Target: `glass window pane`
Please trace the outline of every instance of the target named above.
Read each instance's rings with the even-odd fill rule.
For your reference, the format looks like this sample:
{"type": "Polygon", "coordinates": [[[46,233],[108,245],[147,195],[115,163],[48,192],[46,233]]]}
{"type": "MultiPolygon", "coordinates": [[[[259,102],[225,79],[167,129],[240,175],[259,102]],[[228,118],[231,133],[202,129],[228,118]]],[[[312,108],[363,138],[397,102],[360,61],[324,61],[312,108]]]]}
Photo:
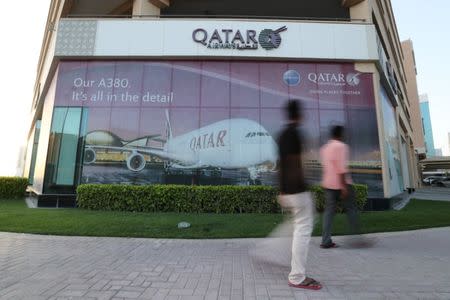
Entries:
{"type": "Polygon", "coordinates": [[[51,189],[57,186],[73,186],[74,184],[79,138],[80,125],[82,112],[82,108],[76,107],[77,108],[58,107],[54,109],[53,119],[51,129],[48,155],[46,173],[46,190],[51,189]]]}
{"type": "Polygon", "coordinates": [[[32,148],[32,152],[31,159],[29,174],[29,184],[32,185],[34,181],[34,175],[36,159],[38,147],[39,138],[40,134],[41,120],[37,120],[35,126],[35,130],[32,148]]]}
{"type": "Polygon", "coordinates": [[[283,76],[286,72],[289,66],[285,63],[260,63],[260,83],[261,103],[261,107],[268,108],[280,108],[284,106],[286,101],[289,99],[289,90],[287,85],[283,81],[283,76]]]}
{"type": "Polygon", "coordinates": [[[307,78],[312,74],[315,74],[316,70],[316,64],[312,63],[290,63],[288,67],[290,69],[283,74],[283,79],[284,83],[288,86],[289,94],[289,99],[296,99],[301,100],[304,109],[318,109],[319,105],[319,101],[318,88],[317,84],[307,78]]]}
{"type": "Polygon", "coordinates": [[[260,103],[259,80],[259,64],[252,62],[232,62],[231,65],[231,107],[259,107],[260,103]]]}
{"type": "Polygon", "coordinates": [[[182,107],[183,106],[190,106],[195,107],[199,106],[200,98],[201,67],[201,62],[176,62],[173,66],[173,85],[172,83],[173,101],[172,106],[182,107]]]}
{"type": "Polygon", "coordinates": [[[201,91],[201,103],[202,107],[229,107],[230,95],[230,64],[227,62],[204,62],[202,68],[201,91]]]}
{"type": "Polygon", "coordinates": [[[59,159],[57,170],[57,176],[56,185],[73,185],[75,172],[77,150],[81,115],[81,108],[69,108],[64,120],[62,133],[61,138],[61,143],[59,159]]]}
{"type": "Polygon", "coordinates": [[[143,78],[142,82],[143,88],[143,96],[142,106],[147,107],[166,107],[171,104],[162,99],[162,96],[168,95],[172,89],[171,90],[172,82],[172,63],[166,62],[167,63],[152,62],[144,63],[143,78]]]}
{"type": "Polygon", "coordinates": [[[345,111],[343,110],[320,110],[319,114],[320,118],[320,145],[322,145],[326,143],[330,137],[330,129],[334,126],[338,125],[345,126],[346,122],[345,111]]]}

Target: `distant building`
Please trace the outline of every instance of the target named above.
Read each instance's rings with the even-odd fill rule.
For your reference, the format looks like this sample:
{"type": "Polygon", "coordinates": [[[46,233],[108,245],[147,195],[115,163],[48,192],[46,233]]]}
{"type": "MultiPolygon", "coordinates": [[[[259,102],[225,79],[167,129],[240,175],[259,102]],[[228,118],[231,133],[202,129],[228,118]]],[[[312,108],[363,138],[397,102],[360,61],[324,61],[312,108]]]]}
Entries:
{"type": "Polygon", "coordinates": [[[427,94],[423,94],[419,96],[420,98],[420,107],[422,119],[422,123],[425,139],[425,145],[426,149],[427,157],[431,157],[436,156],[434,145],[433,133],[430,113],[428,96],[427,94]]]}
{"type": "Polygon", "coordinates": [[[417,73],[417,69],[413,45],[413,42],[410,40],[406,40],[401,43],[404,56],[404,64],[407,81],[406,87],[407,89],[407,94],[410,104],[411,125],[413,129],[413,133],[412,137],[414,146],[417,152],[425,154],[425,137],[423,128],[422,124],[419,100],[419,95],[417,85],[417,81],[416,77],[417,73]]]}
{"type": "MultiPolygon", "coordinates": [[[[424,134],[420,109],[418,88],[417,85],[417,69],[413,43],[411,40],[406,40],[401,43],[403,54],[404,52],[403,61],[406,78],[406,91],[410,106],[410,112],[412,132],[411,138],[412,140],[412,149],[415,154],[411,162],[411,166],[418,166],[419,161],[426,158],[425,136],[424,134]]],[[[422,183],[418,172],[410,172],[411,179],[418,185],[422,183]]]]}

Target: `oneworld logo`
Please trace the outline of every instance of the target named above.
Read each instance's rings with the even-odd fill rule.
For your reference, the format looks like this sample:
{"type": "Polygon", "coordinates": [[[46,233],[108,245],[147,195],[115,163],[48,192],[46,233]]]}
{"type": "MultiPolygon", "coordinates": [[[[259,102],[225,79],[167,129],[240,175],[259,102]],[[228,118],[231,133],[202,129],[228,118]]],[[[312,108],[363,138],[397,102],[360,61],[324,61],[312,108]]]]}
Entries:
{"type": "Polygon", "coordinates": [[[283,80],[286,85],[291,86],[296,86],[300,84],[301,78],[299,73],[295,70],[287,70],[283,75],[283,80]]]}
{"type": "Polygon", "coordinates": [[[275,30],[269,29],[264,29],[259,33],[255,30],[247,30],[245,31],[229,29],[216,29],[211,33],[205,29],[199,28],[193,31],[192,36],[193,41],[202,45],[210,49],[226,49],[249,50],[258,50],[260,45],[263,49],[270,50],[275,49],[280,47],[282,40],[281,33],[287,30],[286,25],[275,30]]]}

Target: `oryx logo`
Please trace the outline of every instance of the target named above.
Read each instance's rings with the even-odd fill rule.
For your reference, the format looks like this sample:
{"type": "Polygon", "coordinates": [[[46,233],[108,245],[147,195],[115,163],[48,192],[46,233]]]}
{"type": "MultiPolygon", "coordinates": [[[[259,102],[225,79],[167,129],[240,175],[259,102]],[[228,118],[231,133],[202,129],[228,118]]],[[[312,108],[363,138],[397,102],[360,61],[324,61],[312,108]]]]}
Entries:
{"type": "Polygon", "coordinates": [[[351,86],[355,86],[359,85],[360,81],[359,75],[360,77],[361,73],[349,73],[348,75],[347,73],[346,80],[347,84],[351,86]]]}
{"type": "Polygon", "coordinates": [[[283,26],[276,30],[266,29],[262,30],[259,35],[258,40],[261,47],[267,50],[277,49],[280,45],[282,40],[280,33],[287,30],[287,26],[283,26]]]}

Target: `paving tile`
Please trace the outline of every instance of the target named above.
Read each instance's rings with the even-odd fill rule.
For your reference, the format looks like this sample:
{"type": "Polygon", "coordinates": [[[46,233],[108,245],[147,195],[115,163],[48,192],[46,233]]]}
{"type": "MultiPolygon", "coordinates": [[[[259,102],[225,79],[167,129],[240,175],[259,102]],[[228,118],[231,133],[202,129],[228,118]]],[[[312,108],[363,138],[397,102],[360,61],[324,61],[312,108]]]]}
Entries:
{"type": "Polygon", "coordinates": [[[129,291],[119,290],[115,296],[115,297],[130,298],[138,298],[142,293],[143,292],[129,291]]]}
{"type": "MultiPolygon", "coordinates": [[[[334,237],[343,247],[329,251],[319,249],[320,238],[312,238],[307,274],[321,281],[325,287],[320,291],[301,291],[287,287],[288,265],[271,264],[254,259],[249,253],[256,247],[260,247],[261,239],[212,240],[178,240],[62,237],[26,235],[0,232],[0,299],[163,299],[308,299],[450,299],[450,232],[449,228],[421,231],[373,235],[378,240],[374,247],[365,249],[353,249],[345,247],[345,237],[334,237]]],[[[267,252],[267,260],[280,255],[267,252]]]]}
{"type": "Polygon", "coordinates": [[[90,291],[84,296],[89,297],[99,300],[108,300],[114,297],[114,295],[118,292],[112,291],[90,291]]]}

